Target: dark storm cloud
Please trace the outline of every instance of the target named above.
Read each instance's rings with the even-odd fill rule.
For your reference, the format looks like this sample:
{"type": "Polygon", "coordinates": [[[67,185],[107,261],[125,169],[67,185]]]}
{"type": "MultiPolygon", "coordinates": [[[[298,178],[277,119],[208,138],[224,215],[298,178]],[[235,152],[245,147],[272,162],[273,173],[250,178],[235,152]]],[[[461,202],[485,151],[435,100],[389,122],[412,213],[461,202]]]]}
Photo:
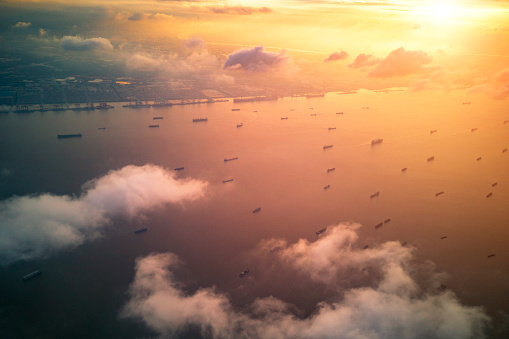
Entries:
{"type": "MultiPolygon", "coordinates": [[[[121,316],[139,318],[163,337],[171,337],[191,324],[200,328],[203,336],[214,338],[341,338],[349,339],[368,338],[388,339],[399,338],[485,338],[484,330],[489,318],[481,308],[462,305],[451,291],[442,291],[419,286],[411,274],[416,268],[412,261],[414,250],[397,242],[388,242],[364,251],[356,245],[358,225],[339,225],[326,228],[327,232],[317,240],[312,242],[302,239],[293,244],[273,239],[261,244],[260,250],[269,253],[269,246],[278,243],[278,251],[270,252],[273,261],[280,261],[314,281],[313,293],[323,292],[323,283],[328,284],[328,291],[338,291],[336,295],[319,303],[314,313],[306,318],[300,318],[292,312],[293,306],[279,299],[272,297],[257,299],[242,312],[234,307],[228,297],[212,288],[201,288],[193,293],[185,293],[173,274],[173,270],[182,263],[176,255],[169,253],[153,254],[137,259],[135,278],[129,289],[130,299],[122,311],[121,316]],[[351,272],[364,277],[366,284],[354,288],[350,287],[351,272]]],[[[249,279],[256,281],[256,272],[251,272],[249,279]]],[[[436,282],[434,277],[430,275],[428,281],[436,282]]],[[[280,275],[286,272],[276,272],[280,275]]]]}
{"type": "Polygon", "coordinates": [[[279,53],[267,52],[262,45],[251,49],[245,49],[239,50],[229,55],[223,66],[224,69],[234,70],[238,69],[254,71],[268,71],[284,65],[288,62],[289,58],[284,50],[279,53]]]}
{"type": "Polygon", "coordinates": [[[99,235],[102,228],[111,223],[110,217],[121,216],[132,218],[145,211],[149,211],[171,203],[180,203],[187,200],[194,200],[203,196],[206,183],[198,180],[177,180],[173,172],[153,165],[127,166],[119,170],[113,171],[99,178],[91,180],[83,185],[83,192],[79,197],[61,196],[46,194],[15,197],[0,202],[0,264],[9,264],[16,261],[44,257],[55,251],[76,246],[99,235]]]}
{"type": "Polygon", "coordinates": [[[340,51],[342,52],[335,52],[331,54],[325,59],[322,61],[327,62],[342,60],[346,59],[348,57],[348,53],[344,51],[340,51]]]}

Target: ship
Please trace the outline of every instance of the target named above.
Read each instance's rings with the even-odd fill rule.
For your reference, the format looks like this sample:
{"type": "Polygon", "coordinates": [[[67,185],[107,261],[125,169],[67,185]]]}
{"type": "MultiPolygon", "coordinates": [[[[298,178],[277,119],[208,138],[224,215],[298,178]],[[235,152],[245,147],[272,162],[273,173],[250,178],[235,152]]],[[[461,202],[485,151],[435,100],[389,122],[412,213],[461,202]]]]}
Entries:
{"type": "Polygon", "coordinates": [[[81,138],[82,136],[81,132],[76,134],[58,134],[57,137],[58,139],[69,138],[81,138]]]}
{"type": "Polygon", "coordinates": [[[145,228],[141,228],[134,231],[135,234],[138,234],[146,232],[148,229],[149,228],[143,227],[145,228]]]}
{"type": "Polygon", "coordinates": [[[334,146],[332,145],[324,145],[323,148],[324,149],[332,148],[334,146]]]}
{"type": "Polygon", "coordinates": [[[330,172],[335,170],[335,167],[327,169],[327,172],[330,172]]]}
{"type": "Polygon", "coordinates": [[[337,128],[335,127],[329,127],[328,130],[334,130],[337,128]]]}
{"type": "Polygon", "coordinates": [[[369,245],[365,245],[364,247],[363,245],[363,250],[365,250],[369,248],[369,245]]]}
{"type": "Polygon", "coordinates": [[[173,170],[177,171],[184,170],[184,167],[178,167],[173,170]]]}
{"type": "Polygon", "coordinates": [[[385,220],[384,219],[384,223],[387,223],[391,221],[391,219],[389,218],[385,220]]]}
{"type": "Polygon", "coordinates": [[[238,108],[232,108],[231,111],[240,111],[240,109],[238,108]]]}
{"type": "Polygon", "coordinates": [[[24,281],[28,280],[32,278],[41,274],[42,272],[39,270],[35,270],[37,271],[34,271],[28,274],[23,276],[22,279],[24,281]]]}
{"type": "Polygon", "coordinates": [[[310,114],[310,116],[317,116],[317,114],[310,114]]]}
{"type": "Polygon", "coordinates": [[[150,125],[147,127],[152,128],[157,128],[160,126],[157,124],[152,124],[154,125],[150,125]]]}
{"type": "Polygon", "coordinates": [[[490,258],[496,256],[494,255],[496,254],[491,254],[486,257],[490,258]]]}
{"type": "Polygon", "coordinates": [[[502,151],[502,153],[506,153],[507,152],[507,148],[504,148],[502,151]]]}
{"type": "Polygon", "coordinates": [[[371,145],[373,145],[378,144],[383,142],[383,139],[379,138],[378,139],[374,139],[371,141],[371,145]]]}
{"type": "Polygon", "coordinates": [[[342,112],[336,112],[337,115],[342,115],[344,113],[342,112]]]}
{"type": "Polygon", "coordinates": [[[383,226],[383,222],[378,223],[376,226],[375,224],[375,229],[377,229],[383,226]]]}
{"type": "Polygon", "coordinates": [[[239,276],[241,278],[242,278],[250,272],[249,269],[246,269],[240,273],[239,276]]]}
{"type": "Polygon", "coordinates": [[[107,128],[105,127],[99,127],[98,130],[104,130],[107,128]]]}
{"type": "Polygon", "coordinates": [[[330,185],[326,185],[325,187],[324,185],[324,189],[329,189],[330,187],[330,185]]]}
{"type": "Polygon", "coordinates": [[[438,131],[436,130],[430,130],[430,134],[436,133],[438,131]]]}
{"type": "Polygon", "coordinates": [[[324,97],[325,93],[316,93],[314,94],[306,94],[305,97],[308,98],[320,97],[324,97]]]}
{"type": "Polygon", "coordinates": [[[446,239],[447,237],[448,236],[443,236],[439,239],[446,239]]]}
{"type": "Polygon", "coordinates": [[[492,196],[494,194],[491,192],[485,196],[487,197],[485,198],[488,198],[492,196]]]}
{"type": "Polygon", "coordinates": [[[470,102],[463,102],[462,105],[469,105],[472,103],[470,102]]]}
{"type": "Polygon", "coordinates": [[[495,182],[490,186],[494,187],[498,185],[497,184],[499,183],[495,182]]]}
{"type": "Polygon", "coordinates": [[[243,125],[243,123],[239,123],[241,124],[237,124],[237,128],[240,127],[244,126],[243,125]]]}
{"type": "Polygon", "coordinates": [[[509,120],[505,120],[504,119],[503,124],[505,124],[509,123],[509,120]]]}
{"type": "Polygon", "coordinates": [[[260,211],[261,209],[261,207],[259,207],[255,209],[251,212],[253,213],[256,213],[260,211]]]}
{"type": "Polygon", "coordinates": [[[163,117],[153,117],[153,120],[163,119],[163,117]]]}
{"type": "Polygon", "coordinates": [[[224,180],[221,182],[225,183],[234,181],[234,179],[226,179],[228,180],[224,180]]]}
{"type": "Polygon", "coordinates": [[[208,118],[206,117],[204,118],[195,118],[191,121],[196,122],[204,122],[208,121],[208,118]]]}
{"type": "Polygon", "coordinates": [[[437,195],[437,197],[445,193],[444,191],[441,191],[435,194],[436,197],[437,195]]]}
{"type": "Polygon", "coordinates": [[[433,156],[431,157],[430,157],[426,160],[429,162],[434,160],[436,158],[433,156]]]}
{"type": "Polygon", "coordinates": [[[367,106],[363,107],[361,108],[363,109],[369,109],[369,107],[367,106]]]}
{"type": "Polygon", "coordinates": [[[323,228],[315,232],[316,235],[319,235],[323,233],[327,230],[327,228],[323,228]]]}
{"type": "Polygon", "coordinates": [[[379,196],[380,192],[378,190],[377,192],[371,195],[370,194],[370,198],[374,198],[379,196]]]}
{"type": "Polygon", "coordinates": [[[479,157],[475,160],[478,161],[479,161],[483,158],[481,157],[479,157]]]}
{"type": "Polygon", "coordinates": [[[288,117],[281,117],[281,120],[288,120],[288,117]]]}
{"type": "Polygon", "coordinates": [[[234,157],[230,158],[226,158],[225,157],[224,162],[235,160],[236,160],[239,158],[237,157],[234,157]]]}
{"type": "Polygon", "coordinates": [[[110,105],[105,102],[100,102],[98,106],[95,106],[95,109],[102,110],[111,109],[115,107],[111,105],[110,105]]]}
{"type": "Polygon", "coordinates": [[[473,128],[472,127],[471,132],[473,132],[477,131],[478,128],[473,128]]]}
{"type": "Polygon", "coordinates": [[[401,171],[402,172],[408,171],[407,170],[406,166],[405,168],[402,168],[401,171]]]}

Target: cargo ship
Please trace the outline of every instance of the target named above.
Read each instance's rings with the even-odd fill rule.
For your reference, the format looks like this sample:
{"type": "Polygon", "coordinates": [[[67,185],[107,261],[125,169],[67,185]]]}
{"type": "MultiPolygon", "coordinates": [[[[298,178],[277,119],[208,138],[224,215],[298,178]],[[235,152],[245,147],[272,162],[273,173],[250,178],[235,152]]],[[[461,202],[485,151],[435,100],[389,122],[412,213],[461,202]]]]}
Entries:
{"type": "Polygon", "coordinates": [[[35,270],[37,271],[34,271],[28,274],[23,276],[22,280],[25,281],[30,279],[41,274],[42,272],[39,270],[35,270]]]}
{"type": "Polygon", "coordinates": [[[143,227],[145,228],[141,228],[134,231],[135,234],[138,234],[146,232],[148,229],[149,228],[143,227]]]}
{"type": "Polygon", "coordinates": [[[308,98],[320,97],[324,97],[325,93],[314,93],[316,94],[310,93],[312,94],[306,94],[305,97],[308,98]]]}
{"type": "Polygon", "coordinates": [[[332,145],[324,145],[323,148],[324,149],[332,148],[334,146],[332,145]]]}
{"type": "Polygon", "coordinates": [[[342,112],[338,112],[335,114],[340,115],[345,114],[342,112]]]}
{"type": "Polygon", "coordinates": [[[316,235],[319,235],[325,232],[327,228],[323,228],[315,232],[316,235]]]}
{"type": "Polygon", "coordinates": [[[153,124],[155,125],[150,125],[147,127],[152,128],[157,128],[160,126],[157,124],[153,124]]]}
{"type": "Polygon", "coordinates": [[[430,134],[436,133],[438,131],[436,130],[430,130],[430,134]]]}
{"type": "Polygon", "coordinates": [[[335,170],[335,167],[327,169],[327,172],[330,172],[335,170]]]}
{"type": "Polygon", "coordinates": [[[384,223],[387,223],[391,221],[391,219],[389,218],[385,220],[384,219],[384,223]]]}
{"type": "Polygon", "coordinates": [[[407,170],[406,166],[405,168],[402,168],[401,171],[402,172],[408,171],[407,170]]]}
{"type": "Polygon", "coordinates": [[[184,167],[179,167],[177,168],[173,169],[176,171],[184,170],[184,167]]]}
{"type": "Polygon", "coordinates": [[[481,157],[479,157],[475,160],[478,161],[479,161],[483,158],[481,157]]]}
{"type": "Polygon", "coordinates": [[[153,117],[153,120],[156,120],[163,119],[163,117],[153,117]]]}
{"type": "Polygon", "coordinates": [[[240,109],[238,108],[232,108],[231,111],[240,111],[240,109]]]}
{"type": "Polygon", "coordinates": [[[224,162],[235,160],[236,160],[239,158],[237,157],[234,157],[230,158],[226,158],[225,157],[224,162]]]}
{"type": "Polygon", "coordinates": [[[206,117],[204,118],[195,118],[191,121],[196,122],[204,122],[208,121],[208,118],[206,117]]]}
{"type": "Polygon", "coordinates": [[[436,197],[437,195],[437,197],[445,193],[444,191],[441,191],[435,194],[436,197]]]}
{"type": "Polygon", "coordinates": [[[473,132],[477,131],[478,128],[473,128],[472,127],[471,132],[473,132]]]}
{"type": "Polygon", "coordinates": [[[239,123],[241,124],[237,124],[237,127],[242,127],[243,125],[243,123],[239,123]]]}
{"type": "Polygon", "coordinates": [[[383,139],[379,138],[378,139],[374,139],[371,141],[371,145],[373,145],[378,144],[383,142],[383,139]]]}
{"type": "Polygon", "coordinates": [[[242,278],[250,272],[249,269],[246,269],[240,273],[239,276],[241,278],[242,278]]]}
{"type": "Polygon", "coordinates": [[[221,182],[225,183],[234,181],[234,179],[226,179],[228,180],[224,180],[221,182]]]}
{"type": "Polygon", "coordinates": [[[370,194],[370,198],[374,198],[379,196],[380,192],[378,190],[377,192],[371,195],[370,194]]]}
{"type": "Polygon", "coordinates": [[[95,109],[101,110],[112,109],[115,107],[111,105],[110,105],[105,102],[100,102],[98,106],[95,106],[95,109]]]}
{"type": "Polygon", "coordinates": [[[259,207],[255,209],[251,212],[253,213],[256,213],[260,211],[261,209],[261,207],[259,207]]]}
{"type": "Polygon", "coordinates": [[[376,226],[375,224],[375,229],[377,229],[383,226],[383,222],[378,223],[376,226]]]}
{"type": "Polygon", "coordinates": [[[335,127],[329,127],[328,130],[334,130],[337,128],[335,127]]]}
{"type": "Polygon", "coordinates": [[[57,135],[58,140],[59,139],[68,138],[81,138],[82,136],[81,132],[76,134],[61,134],[57,135]]]}
{"type": "Polygon", "coordinates": [[[490,193],[486,195],[486,198],[488,198],[492,196],[494,194],[490,192],[490,193]]]}
{"type": "Polygon", "coordinates": [[[324,185],[324,190],[331,188],[330,187],[330,185],[326,185],[325,187],[324,185]]]}
{"type": "Polygon", "coordinates": [[[281,117],[281,120],[288,120],[288,117],[281,117]]]}
{"type": "Polygon", "coordinates": [[[429,162],[434,160],[436,158],[433,156],[431,157],[430,157],[426,160],[429,162]]]}

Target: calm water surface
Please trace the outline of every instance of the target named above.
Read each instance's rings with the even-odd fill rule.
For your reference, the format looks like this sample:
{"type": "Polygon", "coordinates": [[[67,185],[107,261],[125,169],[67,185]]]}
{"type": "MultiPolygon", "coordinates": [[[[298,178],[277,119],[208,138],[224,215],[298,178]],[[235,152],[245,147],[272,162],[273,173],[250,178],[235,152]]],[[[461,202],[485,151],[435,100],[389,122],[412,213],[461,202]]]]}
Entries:
{"type": "Polygon", "coordinates": [[[274,102],[246,103],[223,103],[142,109],[115,108],[108,111],[82,112],[55,112],[0,115],[0,198],[48,192],[55,194],[80,194],[82,183],[124,166],[150,163],[168,168],[185,167],[177,176],[200,179],[209,182],[206,199],[157,210],[135,220],[118,219],[104,231],[104,237],[71,250],[58,253],[46,259],[16,263],[0,269],[0,325],[6,335],[22,337],[80,337],[140,337],[151,333],[138,322],[118,318],[119,311],[127,300],[126,292],[133,279],[135,258],[153,252],[174,252],[186,263],[176,274],[190,291],[203,286],[216,286],[217,290],[228,294],[235,305],[250,303],[257,297],[274,295],[309,312],[324,296],[306,292],[283,278],[263,275],[264,267],[251,252],[262,239],[283,238],[292,243],[301,238],[316,239],[315,230],[345,221],[362,223],[359,244],[375,244],[391,240],[405,241],[416,247],[418,261],[432,260],[438,272],[449,273],[447,284],[466,305],[483,305],[493,317],[509,311],[509,250],[509,153],[501,153],[509,144],[509,112],[503,103],[459,93],[414,93],[404,92],[378,93],[363,91],[350,95],[327,94],[324,98],[287,98],[274,102]],[[38,279],[22,285],[20,277],[37,267],[45,273],[38,279]],[[238,279],[237,272],[248,266],[256,278],[254,282],[238,279]],[[58,140],[56,134],[83,133],[83,138],[58,140]],[[131,231],[142,226],[150,227],[148,233],[135,237],[131,231]],[[377,231],[373,226],[388,218],[393,221],[377,231]],[[208,117],[208,122],[193,123],[192,118],[208,117]],[[383,143],[371,146],[374,138],[383,138],[383,143]],[[237,161],[223,162],[224,157],[239,157],[237,161]],[[263,208],[259,214],[251,213],[257,206],[263,208]],[[222,180],[231,178],[235,181],[223,184],[222,180]],[[378,191],[379,197],[371,199],[370,195],[378,191]],[[157,122],[160,128],[147,128],[157,122]],[[334,145],[324,151],[323,145],[334,145]]]}

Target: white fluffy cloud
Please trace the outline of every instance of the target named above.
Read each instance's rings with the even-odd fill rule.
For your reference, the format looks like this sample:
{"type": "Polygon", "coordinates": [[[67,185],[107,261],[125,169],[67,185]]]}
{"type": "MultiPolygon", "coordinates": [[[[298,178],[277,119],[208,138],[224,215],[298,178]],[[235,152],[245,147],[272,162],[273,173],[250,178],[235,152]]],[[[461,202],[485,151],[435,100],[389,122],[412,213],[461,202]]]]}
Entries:
{"type": "Polygon", "coordinates": [[[38,257],[43,257],[54,251],[79,245],[85,241],[98,236],[101,228],[110,223],[110,218],[116,216],[134,217],[142,212],[161,207],[169,203],[180,203],[186,200],[194,200],[203,196],[206,183],[195,180],[176,180],[173,172],[154,165],[127,166],[119,170],[113,171],[99,178],[91,180],[83,185],[83,192],[79,197],[61,196],[46,194],[11,198],[0,202],[0,264],[7,264],[20,260],[27,260],[38,257]]]}
{"type": "Polygon", "coordinates": [[[62,50],[67,51],[79,51],[102,50],[114,50],[110,40],[103,38],[99,37],[95,38],[84,39],[78,36],[64,36],[60,41],[62,50]]]}
{"type": "Polygon", "coordinates": [[[23,28],[28,27],[32,25],[30,22],[17,22],[16,24],[11,27],[18,28],[23,28]]]}
{"type": "Polygon", "coordinates": [[[407,75],[422,72],[426,70],[425,65],[430,63],[433,58],[423,51],[406,51],[402,46],[394,51],[390,52],[388,56],[381,60],[379,64],[368,75],[371,77],[378,77],[382,78],[407,75]]]}
{"type": "Polygon", "coordinates": [[[485,327],[489,319],[481,308],[464,306],[458,301],[453,292],[420,286],[412,276],[415,266],[411,249],[396,242],[388,242],[370,249],[361,249],[356,243],[358,225],[338,225],[329,228],[323,236],[313,243],[303,240],[291,245],[283,241],[272,240],[262,243],[259,250],[272,254],[272,260],[281,261],[301,273],[307,273],[315,283],[314,293],[320,290],[324,282],[336,285],[338,294],[319,303],[314,313],[303,320],[291,311],[294,307],[274,297],[259,299],[242,311],[235,309],[226,295],[218,292],[212,288],[203,288],[191,294],[185,294],[171,272],[181,262],[173,253],[153,254],[137,260],[135,278],[129,290],[130,299],[122,311],[122,316],[139,318],[163,336],[172,336],[192,324],[201,329],[202,335],[215,338],[422,338],[483,338],[485,327]],[[353,278],[346,272],[364,275],[365,284],[351,288],[348,280],[353,278]]]}

